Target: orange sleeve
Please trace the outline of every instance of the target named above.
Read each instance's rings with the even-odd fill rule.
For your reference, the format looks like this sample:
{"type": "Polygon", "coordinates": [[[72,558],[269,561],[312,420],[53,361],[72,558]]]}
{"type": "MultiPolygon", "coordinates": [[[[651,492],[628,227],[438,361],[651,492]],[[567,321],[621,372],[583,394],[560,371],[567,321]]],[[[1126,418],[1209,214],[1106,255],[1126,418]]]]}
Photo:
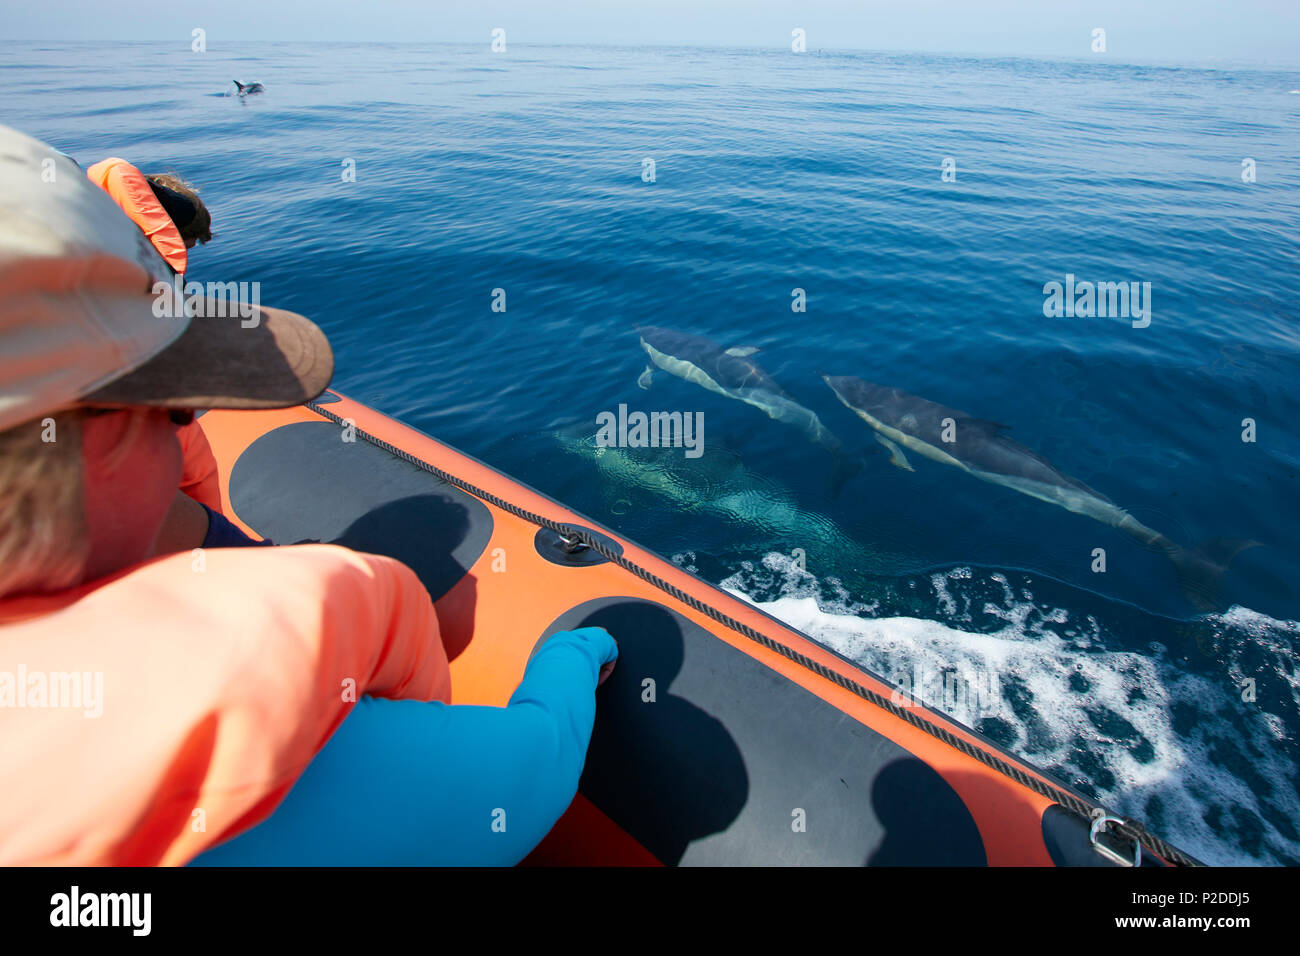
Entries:
{"type": "Polygon", "coordinates": [[[221,512],[222,506],[217,462],[204,432],[198,422],[194,421],[178,429],[177,434],[183,456],[183,468],[179,488],[185,494],[215,511],[221,512]]]}
{"type": "Polygon", "coordinates": [[[178,229],[154,194],[144,174],[136,167],[120,158],[111,157],[87,168],[87,177],[107,192],[114,201],[146,235],[157,251],[178,275],[186,272],[188,251],[178,229]]]}
{"type": "Polygon", "coordinates": [[[394,560],[325,544],[268,549],[220,549],[174,555],[148,563],[50,612],[0,627],[0,669],[24,668],[25,673],[84,675],[96,688],[73,707],[1,707],[0,726],[6,757],[0,767],[0,864],[111,865],[176,865],[267,818],[362,695],[450,702],[450,676],[432,601],[413,571],[394,560]]]}

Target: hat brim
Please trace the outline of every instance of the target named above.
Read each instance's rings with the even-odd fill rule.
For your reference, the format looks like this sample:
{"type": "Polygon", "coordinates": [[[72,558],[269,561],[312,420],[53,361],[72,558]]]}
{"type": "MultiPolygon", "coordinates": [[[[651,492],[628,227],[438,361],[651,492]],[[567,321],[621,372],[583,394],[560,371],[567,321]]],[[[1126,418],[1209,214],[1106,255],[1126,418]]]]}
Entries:
{"type": "Polygon", "coordinates": [[[216,300],[207,300],[181,336],[138,368],[80,398],[79,405],[134,406],[201,409],[267,409],[288,407],[312,400],[324,391],[333,376],[334,358],[326,336],[314,323],[299,314],[269,307],[231,307],[216,300]]]}

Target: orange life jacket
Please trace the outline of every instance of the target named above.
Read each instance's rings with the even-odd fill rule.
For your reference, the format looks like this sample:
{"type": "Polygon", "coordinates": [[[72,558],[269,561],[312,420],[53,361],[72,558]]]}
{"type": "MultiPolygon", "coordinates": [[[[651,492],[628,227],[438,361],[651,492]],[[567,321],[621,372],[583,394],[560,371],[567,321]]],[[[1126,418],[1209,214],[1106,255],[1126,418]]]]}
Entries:
{"type": "Polygon", "coordinates": [[[200,571],[189,551],[157,559],[81,587],[56,594],[0,599],[0,865],[178,865],[267,818],[362,695],[450,703],[452,682],[433,604],[415,572],[393,559],[328,545],[302,545],[286,548],[209,548],[200,571]]]}
{"type": "Polygon", "coordinates": [[[177,428],[177,435],[182,451],[182,473],[179,489],[190,497],[215,511],[221,512],[222,508],[217,462],[199,422],[195,420],[188,425],[177,428]]]}
{"type": "Polygon", "coordinates": [[[154,194],[149,182],[141,171],[123,159],[111,157],[89,167],[86,174],[90,180],[105,190],[147,236],[155,248],[177,274],[185,273],[187,265],[187,249],[178,229],[154,194]]]}

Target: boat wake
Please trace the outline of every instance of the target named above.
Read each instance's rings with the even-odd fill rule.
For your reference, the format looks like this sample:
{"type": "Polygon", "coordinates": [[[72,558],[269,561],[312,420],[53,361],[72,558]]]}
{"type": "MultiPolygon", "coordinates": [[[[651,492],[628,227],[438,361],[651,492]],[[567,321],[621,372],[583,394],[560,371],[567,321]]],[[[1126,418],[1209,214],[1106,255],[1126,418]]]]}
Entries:
{"type": "MultiPolygon", "coordinates": [[[[1184,623],[1155,619],[1142,633],[1160,637],[1145,647],[1125,646],[1103,612],[1085,613],[1036,601],[1026,579],[983,569],[960,568],[906,579],[883,597],[866,602],[849,593],[837,579],[814,577],[786,555],[772,553],[758,563],[742,562],[720,585],[1049,772],[1121,815],[1130,815],[1208,864],[1226,865],[1300,865],[1297,733],[1300,729],[1300,622],[1279,621],[1240,607],[1184,623]]],[[[693,571],[696,556],[688,552],[673,559],[693,571]]]]}

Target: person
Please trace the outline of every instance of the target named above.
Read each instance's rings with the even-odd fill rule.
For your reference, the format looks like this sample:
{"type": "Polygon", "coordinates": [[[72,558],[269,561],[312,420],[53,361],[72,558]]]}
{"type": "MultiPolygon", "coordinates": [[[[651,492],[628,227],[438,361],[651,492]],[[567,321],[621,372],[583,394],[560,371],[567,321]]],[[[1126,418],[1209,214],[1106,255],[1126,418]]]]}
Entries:
{"type": "Polygon", "coordinates": [[[142,230],[175,274],[184,275],[188,266],[188,251],[198,244],[211,241],[211,214],[193,186],[174,174],[143,174],[138,168],[120,157],[109,157],[86,168],[87,177],[106,192],[142,230]]]}
{"type": "Polygon", "coordinates": [[[575,793],[595,715],[594,689],[618,657],[612,636],[600,629],[558,633],[536,650],[508,707],[451,706],[450,674],[433,605],[414,572],[394,559],[321,544],[151,556],[182,468],[175,430],[195,408],[276,408],[318,396],[333,374],[333,357],[323,332],[300,315],[263,306],[252,329],[223,308],[157,319],[151,289],[168,267],[130,219],[72,164],[38,141],[0,125],[0,752],[0,864],[89,865],[185,864],[211,849],[204,862],[280,861],[512,863],[541,839],[575,793]],[[365,802],[355,801],[357,773],[374,773],[365,802]],[[498,810],[510,814],[506,837],[497,829],[498,810]],[[358,740],[382,752],[363,755],[358,740]],[[322,838],[319,820],[337,828],[322,838]]]}
{"type": "MultiPolygon", "coordinates": [[[[140,229],[167,264],[173,274],[183,277],[188,268],[188,250],[211,241],[211,214],[193,186],[174,174],[145,174],[121,157],[109,157],[90,166],[86,171],[87,178],[105,191],[140,229]]],[[[159,554],[203,548],[262,544],[240,530],[223,515],[217,464],[203,429],[196,421],[178,427],[177,436],[182,452],[182,470],[178,492],[164,521],[157,543],[159,554]]]]}

